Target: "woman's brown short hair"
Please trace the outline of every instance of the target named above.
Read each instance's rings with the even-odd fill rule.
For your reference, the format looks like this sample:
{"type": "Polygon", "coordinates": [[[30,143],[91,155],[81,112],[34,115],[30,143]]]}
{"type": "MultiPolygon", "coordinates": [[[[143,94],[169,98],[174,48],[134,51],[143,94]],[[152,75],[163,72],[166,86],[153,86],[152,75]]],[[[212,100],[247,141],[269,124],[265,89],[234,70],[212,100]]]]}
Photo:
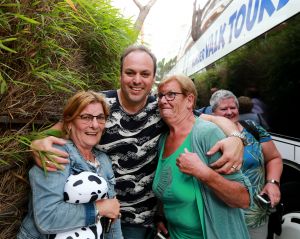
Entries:
{"type": "Polygon", "coordinates": [[[66,104],[63,111],[63,133],[67,135],[67,125],[75,119],[86,106],[92,103],[98,103],[102,104],[105,116],[108,117],[109,115],[109,107],[107,103],[106,102],[105,97],[103,94],[99,93],[90,90],[88,91],[80,91],[78,92],[70,98],[69,99],[66,104]]]}

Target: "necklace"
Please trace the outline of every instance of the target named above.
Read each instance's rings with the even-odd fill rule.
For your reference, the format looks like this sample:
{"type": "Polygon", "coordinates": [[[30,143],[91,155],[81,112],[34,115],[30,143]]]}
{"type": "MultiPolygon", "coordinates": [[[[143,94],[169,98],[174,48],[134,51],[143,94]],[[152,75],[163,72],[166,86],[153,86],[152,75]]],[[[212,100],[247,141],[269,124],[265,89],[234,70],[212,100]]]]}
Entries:
{"type": "Polygon", "coordinates": [[[94,161],[87,160],[87,163],[91,165],[96,168],[98,168],[100,166],[100,162],[99,164],[98,160],[94,159],[94,161]]]}
{"type": "Polygon", "coordinates": [[[84,153],[74,144],[77,150],[77,151],[86,162],[96,168],[97,168],[101,165],[100,164],[94,155],[92,151],[87,154],[88,153],[84,153]]]}
{"type": "Polygon", "coordinates": [[[94,163],[95,162],[95,158],[93,154],[92,155],[91,157],[84,157],[86,161],[88,161],[94,163]]]}

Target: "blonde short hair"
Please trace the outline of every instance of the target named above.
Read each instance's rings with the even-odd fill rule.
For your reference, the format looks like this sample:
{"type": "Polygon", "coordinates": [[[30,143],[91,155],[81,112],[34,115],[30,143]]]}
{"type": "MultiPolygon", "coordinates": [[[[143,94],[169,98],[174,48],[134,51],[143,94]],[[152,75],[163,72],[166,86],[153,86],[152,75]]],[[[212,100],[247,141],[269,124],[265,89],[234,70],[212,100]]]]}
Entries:
{"type": "Polygon", "coordinates": [[[190,94],[194,95],[194,101],[193,108],[197,107],[196,106],[197,96],[197,91],[194,82],[188,77],[184,75],[177,74],[177,75],[166,76],[158,85],[158,89],[160,89],[162,86],[171,81],[176,81],[180,86],[183,94],[186,96],[190,94]]]}

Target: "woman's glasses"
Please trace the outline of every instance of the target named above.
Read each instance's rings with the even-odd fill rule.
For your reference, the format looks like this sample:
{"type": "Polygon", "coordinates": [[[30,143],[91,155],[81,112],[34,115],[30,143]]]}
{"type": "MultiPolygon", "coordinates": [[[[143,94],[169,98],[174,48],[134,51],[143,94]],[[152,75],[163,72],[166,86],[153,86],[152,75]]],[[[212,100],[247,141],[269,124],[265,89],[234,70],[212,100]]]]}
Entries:
{"type": "Polygon", "coordinates": [[[162,93],[158,93],[158,99],[161,100],[164,96],[166,100],[169,101],[173,101],[176,97],[177,94],[183,94],[185,93],[175,92],[168,92],[164,94],[162,93]]]}
{"type": "Polygon", "coordinates": [[[106,116],[102,113],[96,116],[89,114],[83,114],[78,116],[84,123],[89,124],[94,120],[95,117],[96,119],[96,121],[100,124],[102,124],[106,122],[106,116]]]}

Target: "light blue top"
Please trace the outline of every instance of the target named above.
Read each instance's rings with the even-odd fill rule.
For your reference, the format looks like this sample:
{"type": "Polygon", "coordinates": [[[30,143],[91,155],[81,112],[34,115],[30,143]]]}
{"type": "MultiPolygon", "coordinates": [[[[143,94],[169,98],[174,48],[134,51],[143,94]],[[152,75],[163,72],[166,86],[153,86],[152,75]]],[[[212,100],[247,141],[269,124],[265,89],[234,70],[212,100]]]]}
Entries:
{"type": "MultiPolygon", "coordinates": [[[[44,239],[48,238],[49,234],[56,234],[60,232],[69,231],[81,227],[94,225],[96,222],[96,207],[94,202],[82,204],[74,204],[65,202],[63,196],[65,183],[70,174],[78,173],[84,171],[88,171],[96,173],[107,181],[108,185],[108,197],[112,198],[116,196],[114,189],[115,179],[110,160],[108,156],[97,149],[92,149],[96,159],[100,164],[100,167],[96,168],[89,164],[81,156],[72,141],[68,141],[64,146],[55,146],[69,154],[70,164],[66,164],[64,170],[59,170],[55,172],[49,172],[46,174],[42,169],[37,166],[33,166],[29,172],[29,177],[32,193],[29,204],[28,213],[22,223],[19,234],[17,236],[18,239],[44,239]]],[[[120,219],[113,224],[110,234],[118,235],[118,237],[111,235],[105,238],[122,238],[121,234],[120,219]]]]}

